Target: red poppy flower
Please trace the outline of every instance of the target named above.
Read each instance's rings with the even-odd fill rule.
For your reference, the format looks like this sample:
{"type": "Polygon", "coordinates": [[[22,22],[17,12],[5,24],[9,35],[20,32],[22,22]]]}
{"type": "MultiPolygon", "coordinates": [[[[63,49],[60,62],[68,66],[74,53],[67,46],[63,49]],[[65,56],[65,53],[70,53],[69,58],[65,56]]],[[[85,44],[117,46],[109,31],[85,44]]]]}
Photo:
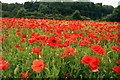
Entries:
{"type": "Polygon", "coordinates": [[[7,38],[9,36],[8,32],[5,36],[7,38]]]}
{"type": "Polygon", "coordinates": [[[59,47],[62,48],[64,47],[64,44],[58,44],[59,47]]]}
{"type": "Polygon", "coordinates": [[[68,53],[72,55],[73,57],[75,54],[75,49],[73,48],[68,48],[67,46],[66,51],[66,53],[68,53]]]}
{"type": "Polygon", "coordinates": [[[20,47],[21,48],[17,48],[21,51],[24,49],[20,47]]]}
{"type": "Polygon", "coordinates": [[[86,65],[90,63],[92,59],[92,57],[90,56],[84,56],[81,61],[84,65],[86,65]]]}
{"type": "Polygon", "coordinates": [[[106,52],[101,46],[97,45],[92,45],[91,48],[96,54],[100,54],[105,55],[106,53],[106,52]]]}
{"type": "Polygon", "coordinates": [[[26,34],[22,34],[22,38],[26,38],[28,36],[26,34]]]}
{"type": "Polygon", "coordinates": [[[35,47],[33,49],[32,47],[32,52],[35,53],[39,54],[40,56],[41,54],[40,49],[35,47]]]}
{"type": "Polygon", "coordinates": [[[98,65],[92,64],[90,64],[90,68],[92,71],[93,72],[98,72],[99,70],[98,69],[98,65]]]}
{"type": "Polygon", "coordinates": [[[16,33],[17,36],[20,36],[21,35],[21,31],[19,30],[17,30],[16,33]]]}
{"type": "Polygon", "coordinates": [[[24,38],[22,38],[21,37],[20,42],[25,42],[24,38]]]}
{"type": "Polygon", "coordinates": [[[16,48],[20,48],[20,45],[18,44],[15,45],[16,48]]]}
{"type": "Polygon", "coordinates": [[[120,58],[117,62],[117,64],[120,64],[120,58]]]}
{"type": "Polygon", "coordinates": [[[112,49],[116,51],[120,51],[120,47],[118,46],[112,46],[112,49]]]}
{"type": "Polygon", "coordinates": [[[29,40],[28,38],[28,43],[31,44],[34,42],[35,42],[39,41],[35,38],[30,38],[29,40]]]}
{"type": "Polygon", "coordinates": [[[84,46],[88,44],[88,40],[89,39],[85,38],[80,42],[80,46],[84,46]]]}
{"type": "Polygon", "coordinates": [[[94,57],[91,61],[90,64],[99,65],[100,61],[98,57],[94,57]]]}
{"type": "Polygon", "coordinates": [[[70,78],[70,76],[67,72],[66,74],[66,78],[70,78]]]}
{"type": "Polygon", "coordinates": [[[70,42],[76,43],[77,36],[75,35],[71,35],[69,39],[70,42]]]}
{"type": "Polygon", "coordinates": [[[115,66],[111,69],[113,70],[119,74],[120,74],[120,67],[119,66],[115,66]]]}
{"type": "Polygon", "coordinates": [[[55,34],[57,35],[55,36],[61,37],[62,35],[62,30],[56,30],[55,34]]]}
{"type": "Polygon", "coordinates": [[[55,47],[58,46],[58,39],[56,37],[52,36],[51,36],[48,41],[48,43],[51,47],[55,47]]]}
{"type": "Polygon", "coordinates": [[[68,47],[70,45],[70,41],[68,40],[64,42],[64,47],[68,47]]]}
{"type": "Polygon", "coordinates": [[[70,38],[70,34],[68,33],[69,34],[64,34],[64,38],[70,38]]]}
{"type": "Polygon", "coordinates": [[[98,72],[98,66],[100,62],[101,61],[97,58],[99,57],[95,57],[91,60],[90,64],[90,68],[92,71],[93,72],[98,72]]]}
{"type": "Polygon", "coordinates": [[[1,60],[0,63],[0,70],[3,70],[8,68],[8,62],[4,60],[1,60]]]}
{"type": "Polygon", "coordinates": [[[39,41],[40,39],[43,45],[44,43],[44,46],[47,42],[48,38],[47,36],[39,36],[39,41]]]}
{"type": "Polygon", "coordinates": [[[21,77],[23,79],[29,78],[29,73],[27,72],[22,72],[21,77]]]}
{"type": "Polygon", "coordinates": [[[34,60],[31,67],[35,72],[41,72],[45,67],[44,61],[42,60],[34,60]]]}
{"type": "Polygon", "coordinates": [[[0,42],[4,42],[4,38],[0,38],[0,42]]]}
{"type": "Polygon", "coordinates": [[[66,56],[66,58],[70,56],[70,54],[68,53],[62,53],[61,58],[65,58],[66,56]]]}

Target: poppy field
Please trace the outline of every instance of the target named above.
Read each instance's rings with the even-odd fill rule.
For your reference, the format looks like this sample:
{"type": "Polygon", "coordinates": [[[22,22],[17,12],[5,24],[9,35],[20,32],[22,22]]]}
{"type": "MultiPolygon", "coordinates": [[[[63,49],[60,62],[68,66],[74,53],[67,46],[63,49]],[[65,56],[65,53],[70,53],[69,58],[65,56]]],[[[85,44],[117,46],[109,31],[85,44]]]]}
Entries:
{"type": "Polygon", "coordinates": [[[4,78],[119,78],[120,76],[120,27],[119,22],[101,22],[91,21],[83,20],[85,21],[75,20],[59,20],[39,19],[35,19],[13,18],[2,18],[1,17],[0,22],[2,22],[0,26],[0,59],[0,65],[1,77],[4,78]]]}

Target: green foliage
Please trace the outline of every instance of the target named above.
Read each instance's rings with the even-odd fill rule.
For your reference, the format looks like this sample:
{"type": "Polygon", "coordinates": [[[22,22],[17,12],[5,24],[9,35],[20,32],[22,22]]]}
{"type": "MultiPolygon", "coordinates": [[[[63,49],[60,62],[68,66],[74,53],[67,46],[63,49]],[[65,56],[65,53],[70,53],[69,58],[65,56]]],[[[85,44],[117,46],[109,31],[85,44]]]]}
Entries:
{"type": "Polygon", "coordinates": [[[114,9],[114,11],[110,14],[102,18],[103,20],[110,21],[115,21],[119,22],[120,20],[120,6],[118,6],[118,7],[114,9]]]}
{"type": "Polygon", "coordinates": [[[42,13],[40,13],[36,11],[32,12],[27,12],[25,18],[36,18],[34,19],[44,18],[44,14],[42,13]]]}
{"type": "MultiPolygon", "coordinates": [[[[103,5],[101,4],[103,3],[99,3],[95,4],[92,2],[50,2],[52,3],[46,2],[26,2],[23,4],[16,3],[8,4],[6,3],[2,3],[2,9],[3,17],[19,17],[23,16],[21,17],[32,18],[30,17],[35,18],[39,18],[43,17],[41,18],[57,19],[76,19],[78,18],[73,18],[73,16],[72,16],[75,10],[79,10],[80,12],[80,16],[86,16],[81,18],[84,18],[81,20],[85,20],[86,18],[84,17],[88,17],[87,19],[89,18],[93,20],[101,19],[102,18],[106,16],[107,18],[108,16],[106,15],[113,14],[114,14],[110,19],[105,19],[105,18],[102,20],[116,21],[116,18],[114,19],[111,18],[117,15],[115,10],[113,6],[103,5]],[[26,13],[25,14],[19,13],[22,15],[18,15],[18,14],[22,7],[23,9],[24,7],[26,13]],[[116,14],[113,13],[112,13],[114,9],[115,13],[116,14]],[[42,15],[43,14],[45,15],[42,15]]],[[[81,19],[79,16],[78,19],[81,19]]]]}
{"type": "Polygon", "coordinates": [[[85,16],[81,16],[82,20],[92,20],[90,18],[85,16]]]}
{"type": "Polygon", "coordinates": [[[27,12],[25,8],[20,8],[22,9],[18,10],[16,17],[25,17],[26,16],[26,12],[27,12]]]}
{"type": "Polygon", "coordinates": [[[78,20],[82,19],[80,14],[79,10],[75,10],[75,11],[72,15],[72,19],[78,20]]]}
{"type": "Polygon", "coordinates": [[[45,13],[43,14],[47,13],[48,7],[47,5],[41,4],[40,3],[38,10],[38,12],[45,13]]]}

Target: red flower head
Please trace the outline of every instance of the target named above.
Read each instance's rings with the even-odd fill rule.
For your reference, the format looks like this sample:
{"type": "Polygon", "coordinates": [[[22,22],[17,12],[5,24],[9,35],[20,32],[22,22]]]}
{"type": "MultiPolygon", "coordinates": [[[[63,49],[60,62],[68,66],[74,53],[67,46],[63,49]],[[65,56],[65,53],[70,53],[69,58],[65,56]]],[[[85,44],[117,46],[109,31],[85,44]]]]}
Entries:
{"type": "Polygon", "coordinates": [[[100,61],[98,57],[94,57],[91,61],[90,64],[92,64],[99,65],[100,61]]]}
{"type": "Polygon", "coordinates": [[[90,63],[92,59],[92,57],[90,56],[84,56],[81,61],[84,65],[86,65],[90,63]]]}
{"type": "Polygon", "coordinates": [[[1,60],[0,63],[0,70],[3,70],[8,68],[8,62],[3,60],[1,60]]]}
{"type": "Polygon", "coordinates": [[[100,54],[105,55],[106,53],[106,52],[101,46],[97,45],[92,45],[91,48],[96,54],[100,54]]]}
{"type": "Polygon", "coordinates": [[[68,53],[62,53],[61,58],[65,58],[66,56],[66,58],[70,56],[70,54],[68,53]]]}
{"type": "Polygon", "coordinates": [[[69,48],[67,47],[64,53],[63,52],[61,56],[62,58],[69,57],[70,55],[74,56],[75,54],[75,49],[73,48],[69,48]]]}
{"type": "Polygon", "coordinates": [[[73,48],[68,48],[67,46],[66,51],[66,53],[68,53],[72,55],[73,57],[75,54],[75,49],[73,48]]]}
{"type": "Polygon", "coordinates": [[[120,58],[117,62],[117,64],[120,64],[120,58]]]}
{"type": "Polygon", "coordinates": [[[119,66],[115,66],[111,69],[113,70],[119,74],[120,74],[120,67],[119,66]]]}
{"type": "Polygon", "coordinates": [[[21,31],[19,30],[17,30],[16,33],[17,36],[20,36],[21,35],[21,31]]]}
{"type": "Polygon", "coordinates": [[[59,47],[62,48],[64,47],[64,44],[58,44],[59,47]]]}
{"type": "Polygon", "coordinates": [[[26,34],[22,34],[22,38],[26,38],[28,36],[26,34]]]}
{"type": "Polygon", "coordinates": [[[45,65],[43,60],[34,60],[31,67],[35,72],[40,72],[44,69],[45,65]]]}
{"type": "Polygon", "coordinates": [[[21,77],[23,79],[29,78],[29,73],[27,72],[22,72],[21,77]]]}
{"type": "Polygon", "coordinates": [[[20,42],[25,42],[24,38],[22,38],[21,37],[20,42]]]}
{"type": "Polygon", "coordinates": [[[66,74],[66,78],[70,78],[70,76],[67,72],[66,74]]]}
{"type": "Polygon", "coordinates": [[[30,44],[34,42],[35,42],[39,41],[37,39],[33,37],[33,38],[28,39],[28,43],[30,44]]]}
{"type": "Polygon", "coordinates": [[[43,45],[44,43],[44,46],[47,42],[48,38],[47,36],[39,36],[39,41],[40,39],[43,45]]]}
{"type": "Polygon", "coordinates": [[[98,69],[98,65],[92,64],[90,64],[90,68],[92,71],[93,72],[98,72],[99,70],[98,69]]]}
{"type": "Polygon", "coordinates": [[[85,38],[80,42],[80,46],[84,46],[88,44],[88,40],[89,39],[85,38]]]}
{"type": "Polygon", "coordinates": [[[97,58],[99,57],[95,57],[91,60],[90,64],[90,68],[91,68],[93,72],[98,72],[98,66],[100,62],[101,61],[97,58]]]}
{"type": "Polygon", "coordinates": [[[18,44],[15,45],[16,48],[20,48],[20,45],[18,44]]]}
{"type": "Polygon", "coordinates": [[[48,41],[48,43],[51,47],[55,47],[58,46],[58,39],[56,37],[52,36],[51,36],[48,41]]]}
{"type": "Polygon", "coordinates": [[[35,53],[39,54],[40,56],[41,54],[40,49],[35,47],[33,49],[32,47],[32,52],[35,53]]]}
{"type": "Polygon", "coordinates": [[[22,51],[24,49],[22,48],[21,48],[19,44],[16,44],[15,47],[22,51]]]}
{"type": "Polygon", "coordinates": [[[70,41],[68,40],[64,42],[64,47],[68,47],[70,45],[70,41]]]}
{"type": "Polygon", "coordinates": [[[112,46],[112,49],[119,52],[120,51],[120,47],[118,46],[112,46]]]}
{"type": "Polygon", "coordinates": [[[0,42],[4,42],[4,38],[0,38],[0,42]]]}

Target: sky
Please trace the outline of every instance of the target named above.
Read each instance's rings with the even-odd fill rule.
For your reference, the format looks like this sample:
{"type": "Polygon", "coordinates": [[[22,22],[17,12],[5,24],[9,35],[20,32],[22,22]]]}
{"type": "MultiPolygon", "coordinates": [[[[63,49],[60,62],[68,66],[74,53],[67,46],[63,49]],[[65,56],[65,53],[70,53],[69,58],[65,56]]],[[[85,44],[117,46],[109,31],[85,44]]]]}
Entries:
{"type": "MultiPolygon", "coordinates": [[[[120,0],[90,0],[91,2],[98,3],[103,3],[103,5],[112,5],[113,7],[117,7],[118,5],[118,3],[120,0]]],[[[26,1],[32,1],[30,0],[0,0],[1,2],[8,3],[13,3],[17,2],[20,3],[24,3],[26,1]]],[[[32,0],[34,1],[36,0],[34,0],[32,0]]],[[[38,1],[40,0],[37,0],[38,1]]]]}

